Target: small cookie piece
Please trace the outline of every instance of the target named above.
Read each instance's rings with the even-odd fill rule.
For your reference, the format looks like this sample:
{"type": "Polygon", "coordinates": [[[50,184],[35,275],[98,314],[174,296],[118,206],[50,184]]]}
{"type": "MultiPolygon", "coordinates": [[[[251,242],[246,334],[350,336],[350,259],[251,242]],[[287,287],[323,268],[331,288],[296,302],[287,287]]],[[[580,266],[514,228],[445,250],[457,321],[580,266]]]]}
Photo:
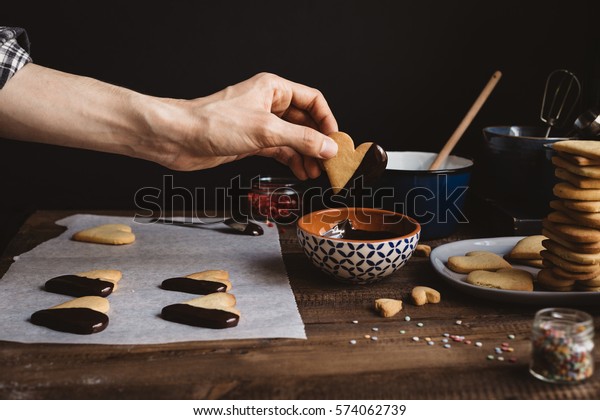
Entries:
{"type": "Polygon", "coordinates": [[[528,271],[511,268],[505,268],[494,272],[490,271],[480,270],[473,271],[467,275],[466,282],[473,285],[504,290],[527,291],[533,291],[533,276],[528,271]]]}
{"type": "Polygon", "coordinates": [[[429,257],[431,252],[431,247],[428,245],[422,244],[418,244],[416,247],[413,255],[415,256],[422,257],[429,257]]]}
{"type": "Polygon", "coordinates": [[[578,273],[594,273],[600,271],[600,264],[580,264],[566,260],[547,250],[541,252],[545,264],[546,259],[554,265],[559,267],[567,271],[578,273]]]}
{"type": "Polygon", "coordinates": [[[595,179],[600,179],[600,167],[596,166],[581,166],[575,165],[564,159],[558,156],[552,156],[552,162],[555,166],[566,170],[574,174],[584,177],[595,179]]]}
{"type": "Polygon", "coordinates": [[[591,178],[583,177],[572,173],[564,169],[560,168],[555,168],[555,176],[560,179],[568,182],[578,188],[585,189],[589,188],[592,189],[600,189],[600,180],[591,178]]]}
{"type": "Polygon", "coordinates": [[[447,265],[449,269],[455,272],[466,274],[476,270],[483,270],[494,271],[505,268],[511,268],[511,265],[499,255],[485,251],[472,251],[465,254],[465,256],[453,256],[449,257],[447,265]]]}
{"type": "Polygon", "coordinates": [[[533,235],[524,238],[518,241],[511,251],[507,254],[507,258],[514,260],[537,260],[541,259],[540,252],[545,248],[542,244],[543,240],[548,239],[542,235],[533,235]]]}
{"type": "Polygon", "coordinates": [[[553,189],[554,195],[560,198],[572,200],[591,201],[596,201],[600,200],[600,189],[586,189],[578,188],[571,184],[567,182],[562,182],[556,184],[553,189]]]}
{"type": "Polygon", "coordinates": [[[582,156],[592,160],[600,160],[600,141],[582,140],[564,140],[552,144],[552,148],[558,152],[578,156],[582,156]]]}
{"type": "Polygon", "coordinates": [[[218,292],[225,292],[231,290],[232,286],[231,282],[228,280],[229,276],[228,272],[224,270],[208,270],[200,272],[193,273],[183,277],[176,277],[167,279],[162,282],[161,287],[166,290],[177,291],[188,293],[205,295],[218,292]]]}
{"type": "Polygon", "coordinates": [[[420,306],[424,305],[428,303],[438,303],[441,301],[441,297],[440,293],[436,290],[432,288],[424,286],[417,286],[412,289],[411,296],[415,305],[420,306]]]}
{"type": "Polygon", "coordinates": [[[386,298],[380,298],[375,300],[375,310],[383,317],[391,317],[395,315],[402,310],[403,303],[401,300],[386,298]]]}
{"type": "Polygon", "coordinates": [[[72,237],[73,240],[77,241],[111,245],[121,245],[130,244],[135,241],[135,236],[130,226],[122,224],[105,224],[77,232],[72,237]]]}
{"type": "Polygon", "coordinates": [[[548,239],[543,241],[543,245],[547,250],[564,259],[578,264],[600,264],[600,253],[593,254],[585,253],[579,253],[571,250],[551,240],[548,239]]]}
{"type": "MultiPolygon", "coordinates": [[[[561,200],[563,205],[568,209],[576,211],[583,212],[593,213],[600,212],[600,201],[588,201],[566,200],[561,200]]],[[[556,205],[556,203],[553,204],[556,205]]]]}
{"type": "Polygon", "coordinates": [[[194,326],[215,329],[231,328],[238,325],[240,317],[240,312],[233,307],[232,303],[235,304],[235,297],[227,293],[215,293],[177,304],[169,305],[163,308],[161,312],[162,319],[169,321],[194,326]]]}
{"type": "Polygon", "coordinates": [[[591,159],[587,157],[575,155],[563,152],[558,152],[558,156],[576,165],[581,166],[600,166],[600,160],[596,159],[591,159]]]}
{"type": "Polygon", "coordinates": [[[551,269],[543,269],[538,272],[536,284],[547,290],[556,291],[567,291],[572,290],[575,280],[570,280],[556,277],[551,269]]]}
{"type": "Polygon", "coordinates": [[[109,319],[106,314],[109,309],[109,304],[106,298],[95,296],[84,296],[47,309],[38,311],[31,315],[30,320],[33,324],[46,327],[58,331],[79,334],[91,334],[103,331],[108,325],[109,319]]]}
{"type": "Polygon", "coordinates": [[[328,177],[334,194],[338,194],[351,180],[362,175],[367,182],[377,178],[382,174],[386,167],[387,163],[387,154],[381,147],[374,143],[370,142],[362,143],[355,149],[353,140],[348,134],[341,132],[335,132],[328,135],[338,144],[338,152],[336,156],[322,162],[328,177]]]}

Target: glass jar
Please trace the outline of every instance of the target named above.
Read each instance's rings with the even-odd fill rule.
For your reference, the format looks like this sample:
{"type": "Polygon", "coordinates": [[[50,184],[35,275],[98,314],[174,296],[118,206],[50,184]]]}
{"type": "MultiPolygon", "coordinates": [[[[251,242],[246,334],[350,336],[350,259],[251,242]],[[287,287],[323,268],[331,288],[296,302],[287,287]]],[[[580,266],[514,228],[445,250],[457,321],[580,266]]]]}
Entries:
{"type": "Polygon", "coordinates": [[[537,378],[552,383],[575,383],[587,379],[593,374],[594,366],[593,352],[594,344],[593,340],[594,332],[593,319],[587,312],[565,308],[546,308],[537,312],[534,319],[532,330],[532,349],[530,367],[531,374],[537,378]]]}
{"type": "Polygon", "coordinates": [[[279,224],[294,223],[302,214],[302,193],[303,189],[300,185],[297,179],[289,178],[261,177],[252,182],[252,187],[248,195],[248,199],[250,210],[250,216],[256,220],[261,220],[272,221],[279,224]]]}

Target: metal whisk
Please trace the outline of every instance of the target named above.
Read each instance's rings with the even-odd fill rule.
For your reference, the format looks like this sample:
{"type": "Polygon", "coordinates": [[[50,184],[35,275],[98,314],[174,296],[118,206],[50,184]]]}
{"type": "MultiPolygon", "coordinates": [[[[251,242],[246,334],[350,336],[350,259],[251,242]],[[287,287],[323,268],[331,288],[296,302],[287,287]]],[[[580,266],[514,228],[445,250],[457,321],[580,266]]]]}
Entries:
{"type": "Polygon", "coordinates": [[[581,85],[577,77],[570,71],[563,69],[558,69],[551,72],[546,81],[540,114],[540,119],[549,126],[548,127],[545,137],[548,138],[553,127],[559,128],[562,127],[577,104],[581,91],[581,85]]]}

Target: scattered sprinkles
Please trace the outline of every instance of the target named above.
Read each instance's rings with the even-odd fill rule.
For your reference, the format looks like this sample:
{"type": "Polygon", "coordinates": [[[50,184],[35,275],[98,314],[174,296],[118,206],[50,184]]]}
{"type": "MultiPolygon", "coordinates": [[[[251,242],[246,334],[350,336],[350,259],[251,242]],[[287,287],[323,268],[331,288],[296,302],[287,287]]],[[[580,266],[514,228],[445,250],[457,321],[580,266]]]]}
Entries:
{"type": "Polygon", "coordinates": [[[377,341],[378,339],[378,337],[374,336],[372,336],[371,339],[373,341],[377,341]]]}
{"type": "Polygon", "coordinates": [[[431,338],[429,337],[425,337],[424,340],[428,342],[432,341],[431,340],[431,338]]]}
{"type": "Polygon", "coordinates": [[[359,321],[357,320],[353,320],[352,323],[354,324],[358,324],[359,321]]]}
{"type": "Polygon", "coordinates": [[[411,320],[411,317],[407,315],[407,316],[404,317],[404,320],[408,322],[409,321],[411,320]]]}
{"type": "Polygon", "coordinates": [[[504,361],[504,357],[502,356],[500,356],[496,358],[498,359],[496,360],[500,361],[504,361]]]}
{"type": "Polygon", "coordinates": [[[417,327],[422,327],[425,325],[421,322],[419,322],[415,325],[417,325],[417,327]]]}
{"type": "Polygon", "coordinates": [[[456,320],[455,323],[457,325],[461,325],[463,321],[461,320],[456,320]]]}
{"type": "Polygon", "coordinates": [[[352,345],[354,345],[358,342],[357,341],[353,339],[348,342],[352,345]]]}
{"type": "Polygon", "coordinates": [[[494,360],[495,356],[490,354],[491,355],[487,355],[487,359],[490,360],[494,360]]]}
{"type": "Polygon", "coordinates": [[[483,343],[482,345],[482,342],[477,341],[476,343],[475,341],[475,346],[478,347],[482,347],[483,343]]]}
{"type": "Polygon", "coordinates": [[[516,338],[514,334],[508,334],[507,337],[512,340],[514,340],[516,338]]]}
{"type": "Polygon", "coordinates": [[[448,338],[443,338],[442,341],[444,343],[448,343],[449,342],[448,338]]]}
{"type": "Polygon", "coordinates": [[[367,334],[368,335],[364,335],[365,340],[366,339],[370,339],[371,337],[371,336],[367,334]]]}
{"type": "Polygon", "coordinates": [[[449,337],[451,335],[448,333],[443,333],[444,338],[445,337],[449,337]]]}
{"type": "Polygon", "coordinates": [[[450,348],[451,346],[452,345],[447,343],[442,346],[445,348],[450,348]]]}
{"type": "Polygon", "coordinates": [[[428,341],[427,344],[431,346],[435,344],[433,341],[428,341]]]}
{"type": "Polygon", "coordinates": [[[412,336],[412,340],[416,342],[420,341],[419,340],[419,337],[418,336],[414,336],[413,338],[412,336]]]}
{"type": "Polygon", "coordinates": [[[377,332],[378,330],[379,332],[379,328],[375,327],[373,327],[372,330],[373,331],[377,332]]]}
{"type": "Polygon", "coordinates": [[[400,334],[404,334],[407,332],[404,330],[400,330],[400,334]]]}

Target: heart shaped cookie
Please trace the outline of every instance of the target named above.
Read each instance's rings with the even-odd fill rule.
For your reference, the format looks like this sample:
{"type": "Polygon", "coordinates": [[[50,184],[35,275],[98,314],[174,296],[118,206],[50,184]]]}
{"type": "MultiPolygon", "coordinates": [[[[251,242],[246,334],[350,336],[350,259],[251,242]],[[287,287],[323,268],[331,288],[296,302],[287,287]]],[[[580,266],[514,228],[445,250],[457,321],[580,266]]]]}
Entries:
{"type": "Polygon", "coordinates": [[[353,180],[362,176],[365,183],[371,182],[379,177],[383,172],[387,165],[387,154],[381,147],[374,143],[370,142],[362,143],[355,149],[353,140],[348,134],[341,132],[335,132],[328,135],[338,144],[338,152],[336,156],[323,162],[323,165],[330,181],[334,194],[338,194],[343,189],[353,180]]]}
{"type": "Polygon", "coordinates": [[[110,321],[106,314],[109,310],[109,303],[107,299],[103,297],[93,296],[84,296],[63,303],[48,309],[38,311],[32,314],[30,321],[36,325],[43,326],[58,331],[79,334],[93,334],[104,330],[110,321]]]}
{"type": "Polygon", "coordinates": [[[161,312],[162,319],[169,321],[193,326],[217,329],[229,328],[237,326],[240,318],[240,312],[235,308],[236,300],[234,296],[228,293],[215,293],[194,299],[181,303],[169,305],[163,308],[161,312]]]}
{"type": "Polygon", "coordinates": [[[505,268],[494,272],[482,270],[476,270],[471,272],[467,277],[466,282],[470,284],[478,286],[505,290],[528,291],[533,291],[533,278],[532,274],[524,270],[509,268],[505,268]]]}
{"type": "Polygon", "coordinates": [[[121,245],[133,243],[135,240],[135,236],[130,226],[122,224],[105,224],[77,232],[72,237],[73,240],[100,244],[121,245]]]}
{"type": "Polygon", "coordinates": [[[184,292],[188,293],[205,295],[218,292],[225,292],[230,290],[232,286],[230,281],[228,272],[224,270],[208,270],[201,272],[193,273],[183,277],[176,277],[167,279],[162,282],[161,289],[184,292]]]}

